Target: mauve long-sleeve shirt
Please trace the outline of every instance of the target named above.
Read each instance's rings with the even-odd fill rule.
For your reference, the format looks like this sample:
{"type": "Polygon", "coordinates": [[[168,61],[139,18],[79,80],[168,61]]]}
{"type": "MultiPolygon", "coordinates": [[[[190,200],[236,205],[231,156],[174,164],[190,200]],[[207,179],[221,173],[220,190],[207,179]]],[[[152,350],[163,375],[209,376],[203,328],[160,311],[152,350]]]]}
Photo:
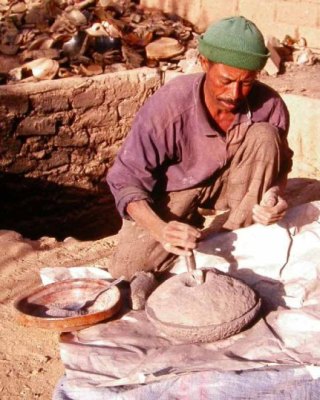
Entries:
{"type": "Polygon", "coordinates": [[[267,122],[278,128],[282,141],[282,174],[286,174],[291,168],[292,151],[288,148],[287,137],[289,125],[289,115],[286,107],[280,96],[271,88],[259,82],[255,83],[242,109],[237,113],[233,122],[225,136],[219,133],[210,119],[202,100],[204,73],[199,73],[181,76],[170,81],[149,98],[136,115],[131,130],[118,153],[114,163],[107,175],[107,181],[116,201],[116,205],[121,216],[127,218],[126,207],[130,202],[145,199],[152,202],[152,193],[162,191],[177,191],[198,186],[213,175],[218,170],[225,166],[241,143],[248,127],[255,122],[267,122]]]}

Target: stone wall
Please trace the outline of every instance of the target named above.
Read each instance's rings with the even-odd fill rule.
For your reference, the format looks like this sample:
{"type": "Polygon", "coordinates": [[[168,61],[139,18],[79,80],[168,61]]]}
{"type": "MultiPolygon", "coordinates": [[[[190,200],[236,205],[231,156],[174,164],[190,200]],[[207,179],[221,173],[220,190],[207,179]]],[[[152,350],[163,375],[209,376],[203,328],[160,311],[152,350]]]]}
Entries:
{"type": "Polygon", "coordinates": [[[320,49],[320,0],[141,0],[141,4],[146,7],[151,7],[160,8],[166,12],[172,12],[177,14],[195,24],[200,32],[204,31],[210,23],[219,19],[233,15],[242,15],[254,21],[266,36],[274,36],[281,40],[288,34],[296,38],[305,37],[309,46],[320,49]]]}
{"type": "Polygon", "coordinates": [[[26,177],[44,179],[59,184],[92,190],[99,190],[104,179],[106,172],[130,126],[133,117],[148,96],[152,94],[160,84],[160,78],[155,69],[134,70],[104,75],[93,78],[68,78],[59,80],[10,85],[0,87],[0,171],[9,174],[22,174],[26,177]]]}
{"type": "Polygon", "coordinates": [[[8,229],[17,230],[27,236],[36,238],[45,234],[62,238],[70,235],[85,239],[115,233],[119,227],[120,222],[105,181],[106,172],[112,163],[120,145],[130,128],[133,117],[142,104],[160,85],[161,78],[155,69],[142,68],[138,70],[127,71],[98,76],[93,78],[71,78],[49,81],[0,86],[0,229],[8,229]]]}

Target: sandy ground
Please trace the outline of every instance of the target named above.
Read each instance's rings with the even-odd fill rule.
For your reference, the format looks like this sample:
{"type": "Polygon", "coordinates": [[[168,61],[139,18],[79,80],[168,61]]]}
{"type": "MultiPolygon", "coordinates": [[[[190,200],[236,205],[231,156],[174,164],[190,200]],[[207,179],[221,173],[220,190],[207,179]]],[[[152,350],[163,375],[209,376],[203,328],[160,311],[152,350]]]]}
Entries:
{"type": "Polygon", "coordinates": [[[58,242],[52,238],[43,238],[38,241],[30,241],[22,238],[19,234],[12,231],[0,231],[0,269],[1,273],[0,296],[0,314],[1,318],[0,339],[0,396],[1,400],[26,399],[51,399],[53,388],[64,370],[59,358],[58,339],[58,333],[42,329],[22,326],[16,322],[13,304],[14,299],[22,293],[40,284],[39,270],[43,267],[50,266],[74,266],[92,263],[106,268],[111,249],[115,243],[115,238],[111,237],[93,242],[78,242],[71,238],[67,239],[63,242],[58,242]]]}
{"type": "MultiPolygon", "coordinates": [[[[77,266],[91,263],[106,268],[112,249],[116,244],[117,236],[89,242],[81,242],[71,238],[58,242],[53,238],[44,237],[37,241],[32,241],[23,238],[16,232],[0,230],[0,315],[1,319],[0,336],[0,398],[4,400],[25,399],[50,399],[54,387],[64,371],[59,355],[58,340],[58,333],[36,328],[26,328],[17,323],[14,316],[13,301],[17,296],[35,286],[40,284],[39,271],[42,267],[53,266],[77,266]]],[[[320,94],[319,82],[318,78],[320,65],[310,68],[301,68],[299,78],[293,73],[280,78],[264,79],[270,85],[283,92],[291,92],[319,98],[320,94]]],[[[291,206],[314,200],[320,200],[320,182],[313,180],[293,180],[290,185],[289,196],[291,206]]]]}

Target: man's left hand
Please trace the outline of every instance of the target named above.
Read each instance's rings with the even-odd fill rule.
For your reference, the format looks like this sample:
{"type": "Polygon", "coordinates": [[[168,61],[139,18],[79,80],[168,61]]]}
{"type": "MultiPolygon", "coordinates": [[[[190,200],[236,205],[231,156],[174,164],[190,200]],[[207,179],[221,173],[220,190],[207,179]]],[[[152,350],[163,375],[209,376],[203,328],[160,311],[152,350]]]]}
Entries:
{"type": "Polygon", "coordinates": [[[285,214],[288,207],[287,203],[279,194],[279,187],[272,187],[266,192],[265,192],[259,205],[257,203],[253,208],[253,220],[258,223],[265,225],[269,225],[278,221],[283,218],[285,214]]]}

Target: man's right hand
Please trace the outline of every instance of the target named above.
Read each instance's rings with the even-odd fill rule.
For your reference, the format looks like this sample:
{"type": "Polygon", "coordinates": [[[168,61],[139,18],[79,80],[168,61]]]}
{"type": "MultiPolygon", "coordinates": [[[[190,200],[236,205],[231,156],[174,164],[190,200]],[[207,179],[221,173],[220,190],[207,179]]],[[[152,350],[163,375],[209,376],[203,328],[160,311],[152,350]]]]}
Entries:
{"type": "Polygon", "coordinates": [[[169,221],[162,229],[160,236],[160,240],[165,250],[176,255],[187,256],[191,255],[190,250],[196,248],[197,244],[197,239],[199,239],[201,235],[199,231],[195,228],[187,224],[176,221],[169,221]]]}
{"type": "Polygon", "coordinates": [[[152,210],[146,200],[140,200],[129,203],[127,207],[127,211],[131,218],[140,226],[148,230],[155,239],[160,242],[166,251],[178,255],[187,256],[191,255],[190,250],[196,247],[197,240],[201,235],[199,230],[185,223],[175,221],[165,222],[152,210]]]}

